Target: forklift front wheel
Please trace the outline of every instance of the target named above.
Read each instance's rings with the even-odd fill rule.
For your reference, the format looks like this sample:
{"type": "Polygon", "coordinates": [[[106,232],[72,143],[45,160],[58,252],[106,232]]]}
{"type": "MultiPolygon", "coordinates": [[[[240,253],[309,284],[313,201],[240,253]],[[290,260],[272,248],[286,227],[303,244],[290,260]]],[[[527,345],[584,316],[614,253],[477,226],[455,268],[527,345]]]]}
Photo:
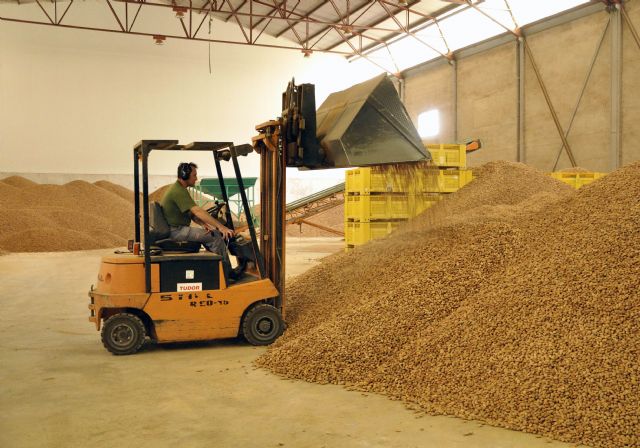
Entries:
{"type": "Polygon", "coordinates": [[[134,315],[129,313],[120,313],[114,315],[107,319],[102,329],[101,336],[103,344],[108,351],[115,355],[127,355],[136,353],[144,343],[146,335],[146,330],[144,324],[141,319],[134,315]]]}
{"type": "Polygon", "coordinates": [[[244,318],[242,328],[245,339],[252,345],[268,345],[275,341],[280,336],[284,330],[284,323],[280,311],[276,308],[267,304],[258,304],[248,311],[244,318]]]}

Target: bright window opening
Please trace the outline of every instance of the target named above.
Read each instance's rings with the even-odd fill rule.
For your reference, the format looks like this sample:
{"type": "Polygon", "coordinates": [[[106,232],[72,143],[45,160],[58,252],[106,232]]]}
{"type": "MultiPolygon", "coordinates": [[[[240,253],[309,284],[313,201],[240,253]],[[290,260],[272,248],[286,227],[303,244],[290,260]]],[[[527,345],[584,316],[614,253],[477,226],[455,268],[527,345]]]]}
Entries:
{"type": "Polygon", "coordinates": [[[439,110],[435,109],[422,113],[418,117],[418,129],[419,135],[423,138],[429,137],[433,137],[439,135],[440,131],[440,117],[439,110]]]}
{"type": "MultiPolygon", "coordinates": [[[[409,68],[430,60],[436,59],[450,51],[458,50],[507,32],[504,27],[513,30],[517,26],[523,26],[588,2],[589,0],[484,0],[476,3],[481,12],[470,6],[465,4],[442,15],[437,25],[431,22],[411,30],[414,35],[389,41],[388,47],[382,46],[366,54],[375,62],[376,70],[386,70],[391,73],[409,68]]],[[[405,20],[399,12],[395,17],[399,20],[405,20]]],[[[345,44],[344,51],[350,51],[345,44]]]]}

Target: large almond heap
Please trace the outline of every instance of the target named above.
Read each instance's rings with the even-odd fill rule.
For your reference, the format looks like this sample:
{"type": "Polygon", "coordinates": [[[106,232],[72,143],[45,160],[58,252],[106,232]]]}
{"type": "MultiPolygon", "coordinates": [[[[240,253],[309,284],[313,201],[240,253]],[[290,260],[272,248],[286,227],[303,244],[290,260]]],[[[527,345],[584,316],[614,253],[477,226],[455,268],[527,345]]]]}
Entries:
{"type": "Polygon", "coordinates": [[[399,232],[347,254],[337,254],[292,282],[288,290],[287,331],[257,363],[277,373],[314,382],[344,384],[362,390],[384,393],[430,413],[454,415],[597,447],[640,446],[640,163],[627,166],[575,192],[539,172],[520,164],[496,162],[483,166],[478,179],[423,214],[399,232]]]}
{"type": "Polygon", "coordinates": [[[127,240],[133,237],[134,229],[134,220],[133,191],[106,181],[99,181],[94,184],[82,181],[75,181],[62,185],[38,184],[18,176],[13,176],[0,180],[0,252],[25,252],[58,251],[93,249],[126,246],[127,240]]]}

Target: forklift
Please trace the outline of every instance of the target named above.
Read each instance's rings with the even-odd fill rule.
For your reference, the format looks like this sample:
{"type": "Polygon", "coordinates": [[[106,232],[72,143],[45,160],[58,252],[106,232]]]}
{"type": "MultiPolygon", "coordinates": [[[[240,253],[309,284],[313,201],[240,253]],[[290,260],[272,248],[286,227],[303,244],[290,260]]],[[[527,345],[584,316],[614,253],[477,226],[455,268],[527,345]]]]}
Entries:
{"type": "MultiPolygon", "coordinates": [[[[237,337],[240,331],[251,344],[264,345],[272,342],[285,330],[278,290],[266,274],[265,264],[260,252],[250,209],[242,182],[238,158],[254,151],[250,145],[235,146],[228,142],[196,142],[181,146],[177,140],[143,140],[134,146],[134,190],[135,236],[129,252],[102,258],[96,286],[90,289],[90,319],[101,332],[103,344],[107,350],[116,355],[125,355],[137,352],[148,337],[158,342],[170,342],[217,339],[237,337]],[[235,236],[229,243],[229,250],[238,260],[237,280],[233,285],[224,273],[221,255],[199,251],[200,243],[176,242],[163,238],[168,232],[159,232],[157,221],[163,219],[156,203],[149,204],[148,177],[148,160],[151,151],[205,151],[212,152],[224,203],[228,203],[221,165],[222,161],[232,161],[241,196],[251,241],[235,236]],[[142,196],[140,189],[140,164],[142,168],[142,196]]],[[[224,224],[233,230],[234,225],[230,211],[227,206],[224,224]]],[[[214,207],[213,216],[219,218],[219,207],[214,207]]]]}
{"type": "MultiPolygon", "coordinates": [[[[176,140],[143,140],[134,146],[135,235],[127,251],[102,258],[96,286],[90,289],[89,319],[101,333],[103,346],[114,355],[129,355],[137,352],[148,338],[158,343],[243,337],[252,345],[269,345],[286,329],[285,283],[286,167],[310,170],[428,161],[430,157],[398,96],[395,86],[385,74],[370,80],[329,96],[316,112],[314,84],[297,85],[292,80],[283,94],[281,118],[256,125],[257,134],[250,144],[238,145],[228,142],[198,142],[182,145],[176,140]],[[224,203],[228,203],[220,162],[232,162],[239,188],[250,238],[237,237],[229,241],[229,251],[237,260],[234,284],[225,275],[220,254],[200,253],[200,245],[166,240],[167,231],[162,229],[162,212],[157,203],[148,203],[148,159],[151,151],[207,151],[212,153],[224,203]],[[243,185],[238,159],[254,151],[260,155],[260,224],[259,241],[243,185]],[[140,165],[142,169],[142,192],[140,192],[140,165]]],[[[225,226],[235,229],[228,206],[222,220],[225,226]]],[[[218,207],[211,215],[221,219],[218,207]]]]}

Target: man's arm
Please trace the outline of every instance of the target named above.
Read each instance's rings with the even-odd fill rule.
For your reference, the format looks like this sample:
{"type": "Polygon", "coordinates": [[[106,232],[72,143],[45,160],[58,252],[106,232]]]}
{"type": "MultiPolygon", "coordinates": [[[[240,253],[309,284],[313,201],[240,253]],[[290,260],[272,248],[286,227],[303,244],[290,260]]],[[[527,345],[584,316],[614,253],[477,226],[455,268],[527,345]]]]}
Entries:
{"type": "Polygon", "coordinates": [[[200,225],[205,226],[206,224],[199,218],[192,213],[190,209],[191,215],[191,217],[193,221],[200,225]]]}
{"type": "Polygon", "coordinates": [[[216,229],[221,232],[225,239],[234,236],[234,231],[228,228],[222,224],[217,220],[211,217],[203,208],[198,206],[195,206],[190,209],[192,215],[192,219],[197,223],[202,224],[210,230],[216,229]]]}

